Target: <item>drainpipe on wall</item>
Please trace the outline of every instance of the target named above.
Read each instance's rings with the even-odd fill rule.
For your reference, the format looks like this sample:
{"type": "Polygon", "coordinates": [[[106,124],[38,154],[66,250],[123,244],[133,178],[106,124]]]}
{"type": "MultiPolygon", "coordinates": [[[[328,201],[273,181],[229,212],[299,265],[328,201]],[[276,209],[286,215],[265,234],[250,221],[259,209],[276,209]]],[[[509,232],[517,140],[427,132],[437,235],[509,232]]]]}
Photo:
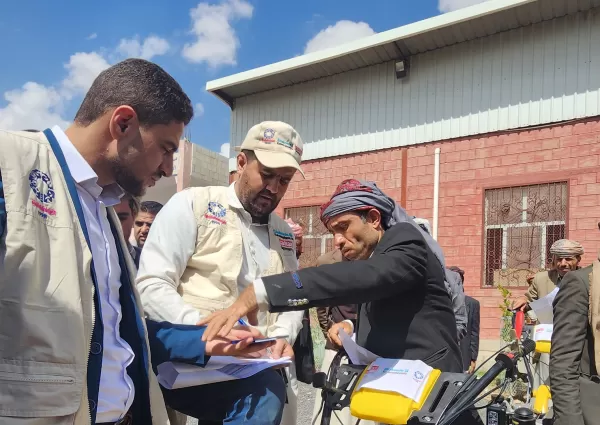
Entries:
{"type": "Polygon", "coordinates": [[[407,190],[408,156],[408,148],[402,148],[401,155],[401,179],[400,188],[401,186],[400,203],[403,209],[407,209],[407,190]]]}
{"type": "Polygon", "coordinates": [[[176,181],[177,193],[190,186],[191,180],[191,175],[193,167],[193,146],[191,142],[186,139],[182,139],[180,142],[178,152],[177,171],[176,181]]]}
{"type": "Polygon", "coordinates": [[[440,167],[440,153],[441,149],[439,147],[435,149],[434,158],[434,183],[433,206],[433,223],[432,235],[435,240],[437,240],[438,228],[439,202],[439,189],[440,167]]]}

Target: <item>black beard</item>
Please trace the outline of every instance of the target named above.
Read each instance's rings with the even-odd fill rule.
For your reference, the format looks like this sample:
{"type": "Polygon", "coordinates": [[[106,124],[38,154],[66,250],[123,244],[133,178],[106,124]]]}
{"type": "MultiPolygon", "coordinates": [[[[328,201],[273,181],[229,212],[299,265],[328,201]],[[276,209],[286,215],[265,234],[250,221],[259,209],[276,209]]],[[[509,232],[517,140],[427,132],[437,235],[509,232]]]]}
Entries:
{"type": "Polygon", "coordinates": [[[111,166],[115,179],[116,183],[126,192],[136,197],[139,197],[144,195],[146,191],[146,187],[143,182],[134,175],[129,167],[125,167],[117,162],[111,162],[111,166]]]}
{"type": "Polygon", "coordinates": [[[244,208],[250,215],[253,219],[253,221],[263,224],[267,223],[269,215],[276,209],[278,203],[271,208],[265,211],[265,210],[258,207],[252,202],[247,200],[241,200],[242,205],[244,208]]]}

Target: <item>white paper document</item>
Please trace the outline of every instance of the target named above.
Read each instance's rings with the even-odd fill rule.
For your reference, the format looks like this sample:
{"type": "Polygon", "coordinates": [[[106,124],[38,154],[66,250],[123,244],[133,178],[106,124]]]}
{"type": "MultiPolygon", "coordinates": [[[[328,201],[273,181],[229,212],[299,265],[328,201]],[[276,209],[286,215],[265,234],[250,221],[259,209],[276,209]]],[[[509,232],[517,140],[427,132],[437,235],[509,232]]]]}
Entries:
{"type": "Polygon", "coordinates": [[[541,298],[530,303],[530,306],[534,312],[538,319],[540,323],[547,324],[553,324],[553,302],[559,289],[557,286],[554,290],[544,297],[541,298]]]}
{"type": "Polygon", "coordinates": [[[535,342],[542,341],[551,341],[552,338],[553,326],[552,324],[541,324],[536,326],[535,325],[533,339],[535,342]]]}
{"type": "Polygon", "coordinates": [[[363,388],[369,388],[375,390],[391,392],[395,392],[415,401],[419,401],[425,388],[425,384],[430,374],[434,370],[430,366],[419,360],[404,360],[380,358],[371,364],[362,379],[356,390],[363,388]]]}
{"type": "Polygon", "coordinates": [[[249,359],[226,356],[214,356],[210,358],[205,367],[202,367],[180,363],[172,362],[167,362],[163,363],[158,366],[158,380],[161,385],[168,389],[176,389],[246,378],[256,374],[268,368],[279,366],[287,366],[291,364],[291,359],[287,357],[276,360],[268,358],[253,359],[249,359]]]}
{"type": "Polygon", "coordinates": [[[360,346],[355,342],[354,337],[349,336],[347,333],[342,330],[339,330],[338,334],[345,350],[352,364],[359,365],[368,365],[380,357],[372,353],[366,349],[360,346]]]}

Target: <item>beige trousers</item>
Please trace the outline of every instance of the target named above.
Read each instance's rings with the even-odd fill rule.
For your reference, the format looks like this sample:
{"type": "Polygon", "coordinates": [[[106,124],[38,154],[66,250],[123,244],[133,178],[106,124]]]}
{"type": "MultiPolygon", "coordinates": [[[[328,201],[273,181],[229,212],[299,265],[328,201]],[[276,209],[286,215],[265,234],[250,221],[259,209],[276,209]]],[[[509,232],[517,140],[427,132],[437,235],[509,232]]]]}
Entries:
{"type": "Polygon", "coordinates": [[[296,376],[295,366],[293,362],[289,367],[285,369],[286,375],[287,373],[288,382],[286,390],[287,396],[287,403],[285,404],[280,425],[296,425],[297,421],[297,406],[298,386],[298,382],[296,376]]]}

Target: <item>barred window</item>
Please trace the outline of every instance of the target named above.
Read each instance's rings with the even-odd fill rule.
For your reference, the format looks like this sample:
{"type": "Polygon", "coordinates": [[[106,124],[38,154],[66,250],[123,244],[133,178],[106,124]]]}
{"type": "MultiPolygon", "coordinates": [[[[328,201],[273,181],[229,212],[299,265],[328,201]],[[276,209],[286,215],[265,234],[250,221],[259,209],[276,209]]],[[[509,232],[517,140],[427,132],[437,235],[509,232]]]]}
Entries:
{"type": "Polygon", "coordinates": [[[484,249],[484,286],[527,286],[526,277],[529,273],[546,269],[551,259],[549,248],[557,240],[565,238],[565,227],[568,197],[566,181],[553,183],[485,190],[484,249]]]}
{"type": "Polygon", "coordinates": [[[300,258],[300,267],[307,267],[314,266],[318,257],[324,253],[333,250],[333,238],[322,223],[320,219],[320,206],[311,206],[307,207],[298,207],[285,209],[284,214],[285,218],[290,218],[304,228],[303,247],[303,252],[300,258]]]}

